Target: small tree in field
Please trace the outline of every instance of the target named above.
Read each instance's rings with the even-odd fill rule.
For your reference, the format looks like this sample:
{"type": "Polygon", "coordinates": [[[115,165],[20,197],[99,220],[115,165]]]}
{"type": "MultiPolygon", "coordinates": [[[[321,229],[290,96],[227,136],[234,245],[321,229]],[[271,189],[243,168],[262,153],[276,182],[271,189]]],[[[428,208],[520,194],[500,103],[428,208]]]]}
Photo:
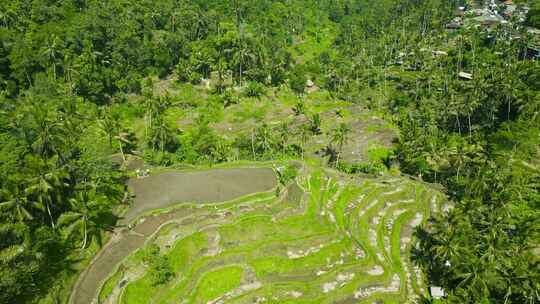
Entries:
{"type": "Polygon", "coordinates": [[[338,147],[337,155],[336,160],[336,165],[340,164],[339,163],[339,160],[343,147],[344,144],[348,142],[348,138],[350,131],[350,129],[347,124],[343,123],[341,123],[338,127],[333,130],[332,129],[330,144],[336,144],[338,147]]]}
{"type": "Polygon", "coordinates": [[[307,80],[307,79],[304,72],[299,68],[297,68],[290,74],[289,79],[289,85],[290,87],[296,95],[300,97],[303,96],[307,80]]]}
{"type": "Polygon", "coordinates": [[[311,132],[315,135],[320,135],[321,133],[321,119],[319,114],[317,113],[312,115],[309,121],[310,128],[311,132]]]}

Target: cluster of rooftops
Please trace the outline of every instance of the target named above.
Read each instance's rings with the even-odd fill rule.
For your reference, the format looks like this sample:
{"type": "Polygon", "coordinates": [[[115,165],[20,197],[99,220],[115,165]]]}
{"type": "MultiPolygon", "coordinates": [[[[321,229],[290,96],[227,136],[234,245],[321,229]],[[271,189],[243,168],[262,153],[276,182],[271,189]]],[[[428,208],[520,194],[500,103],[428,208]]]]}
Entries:
{"type": "Polygon", "coordinates": [[[523,23],[529,10],[529,6],[514,4],[512,0],[499,1],[493,0],[485,2],[484,6],[479,6],[473,1],[469,4],[458,7],[455,18],[450,22],[446,24],[446,28],[450,30],[461,28],[467,24],[471,24],[487,28],[502,25],[517,23],[523,23]]]}
{"type": "MultiPolygon", "coordinates": [[[[504,27],[507,39],[512,40],[520,37],[519,30],[526,29],[527,33],[534,37],[533,42],[529,42],[527,50],[520,55],[521,59],[540,59],[540,29],[531,27],[526,27],[524,23],[530,8],[526,5],[516,4],[511,0],[487,0],[483,5],[479,5],[475,0],[470,0],[468,4],[457,8],[455,17],[450,22],[446,24],[446,29],[450,31],[456,30],[463,27],[468,28],[472,27],[476,28],[480,28],[489,32],[494,28],[501,26],[504,27]]],[[[467,79],[466,75],[460,75],[460,78],[467,79]]]]}

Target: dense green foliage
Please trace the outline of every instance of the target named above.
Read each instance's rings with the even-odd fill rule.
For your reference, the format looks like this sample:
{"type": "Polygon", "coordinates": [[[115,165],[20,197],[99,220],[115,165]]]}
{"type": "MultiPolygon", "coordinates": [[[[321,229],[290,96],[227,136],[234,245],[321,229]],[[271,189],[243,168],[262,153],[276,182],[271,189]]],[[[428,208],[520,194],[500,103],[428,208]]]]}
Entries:
{"type": "Polygon", "coordinates": [[[101,240],[101,231],[113,223],[112,206],[123,199],[122,175],[95,143],[89,142],[93,132],[100,132],[89,127],[91,123],[85,117],[96,116],[94,107],[80,103],[74,96],[66,95],[46,78],[36,78],[34,86],[14,102],[6,101],[3,105],[5,111],[2,115],[2,169],[0,175],[1,240],[0,251],[2,266],[1,301],[6,302],[31,296],[33,292],[42,292],[43,284],[68,265],[67,253],[78,247],[86,248],[89,239],[101,240]]]}
{"type": "Polygon", "coordinates": [[[540,27],[540,2],[536,1],[530,9],[527,15],[526,23],[531,26],[538,27],[540,27]]]}
{"type": "MultiPolygon", "coordinates": [[[[261,160],[304,156],[306,138],[321,133],[321,115],[309,111],[302,101],[309,78],[336,99],[356,103],[372,110],[386,113],[401,129],[396,155],[372,165],[341,163],[340,153],[349,138],[350,128],[344,124],[336,124],[327,148],[331,163],[346,172],[378,173],[395,160],[400,162],[401,170],[430,182],[442,183],[456,203],[450,213],[434,217],[430,226],[416,232],[420,243],[414,252],[417,263],[423,267],[431,283],[444,287],[448,291],[447,303],[540,303],[540,261],[533,251],[540,246],[540,162],[540,63],[522,56],[534,39],[523,26],[496,27],[489,31],[472,27],[450,32],[443,30],[460,1],[429,0],[209,1],[144,0],[78,1],[13,0],[0,2],[0,291],[0,302],[13,303],[34,302],[51,292],[51,279],[57,279],[69,268],[77,251],[99,243],[105,229],[114,224],[113,209],[125,199],[121,170],[110,160],[113,153],[142,155],[149,163],[158,165],[214,163],[240,159],[261,160]],[[268,89],[288,87],[298,96],[294,114],[306,116],[306,124],[294,135],[287,124],[272,125],[259,121],[252,130],[235,138],[227,138],[211,127],[214,121],[241,98],[261,98],[268,89]],[[149,77],[200,85],[211,78],[207,99],[196,105],[162,93],[149,77]],[[172,109],[198,110],[192,129],[178,129],[170,115],[172,109]],[[473,79],[467,82],[457,76],[462,71],[471,72],[473,79]],[[144,130],[138,133],[137,118],[144,120],[144,130]],[[443,57],[431,53],[439,48],[448,52],[443,57]]],[[[170,279],[166,260],[155,263],[156,284],[170,279]]],[[[526,25],[539,26],[537,2],[528,13],[526,25]]]]}
{"type": "Polygon", "coordinates": [[[163,284],[171,280],[174,274],[168,260],[166,256],[160,255],[160,251],[159,247],[155,245],[151,245],[142,252],[141,253],[143,262],[146,263],[149,270],[149,274],[152,281],[152,285],[158,285],[163,284]]]}

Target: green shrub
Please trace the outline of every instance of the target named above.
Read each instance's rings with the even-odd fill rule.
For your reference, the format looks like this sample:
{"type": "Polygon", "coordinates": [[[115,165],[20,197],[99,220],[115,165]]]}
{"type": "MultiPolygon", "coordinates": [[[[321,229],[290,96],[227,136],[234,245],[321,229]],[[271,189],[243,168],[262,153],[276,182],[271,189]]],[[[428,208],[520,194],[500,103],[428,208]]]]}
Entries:
{"type": "Polygon", "coordinates": [[[304,102],[302,101],[298,101],[293,108],[293,112],[294,112],[296,116],[307,113],[306,112],[306,106],[304,102]]]}
{"type": "Polygon", "coordinates": [[[177,158],[176,154],[165,151],[163,152],[158,151],[154,151],[151,149],[145,149],[143,154],[143,158],[145,162],[151,165],[164,166],[170,166],[176,162],[178,161],[178,156],[177,158]]]}
{"type": "Polygon", "coordinates": [[[224,108],[226,108],[234,104],[238,104],[239,103],[239,99],[238,96],[234,95],[234,94],[231,89],[227,89],[219,96],[219,100],[223,105],[224,108]]]}
{"type": "Polygon", "coordinates": [[[180,61],[176,67],[176,73],[179,81],[184,82],[188,82],[192,84],[199,84],[203,75],[197,71],[193,69],[192,65],[189,62],[185,61],[180,61]]]}
{"type": "Polygon", "coordinates": [[[526,18],[526,24],[530,26],[540,28],[540,2],[537,1],[533,7],[528,11],[526,18]]]}
{"type": "Polygon", "coordinates": [[[213,129],[209,127],[207,123],[202,122],[195,128],[184,134],[181,138],[181,143],[179,148],[176,152],[176,160],[191,163],[218,163],[226,161],[231,158],[232,150],[231,144],[226,139],[221,136],[213,129]]]}
{"type": "Polygon", "coordinates": [[[371,145],[368,149],[368,157],[371,162],[378,162],[383,163],[387,161],[393,154],[393,150],[390,149],[386,147],[378,145],[371,145]]]}
{"type": "Polygon", "coordinates": [[[298,169],[294,166],[290,165],[286,165],[288,166],[276,168],[275,170],[278,177],[278,180],[281,185],[285,186],[291,181],[296,178],[296,177],[298,173],[298,169]]]}
{"type": "Polygon", "coordinates": [[[142,259],[144,263],[148,266],[148,272],[151,277],[153,286],[164,284],[168,282],[173,278],[174,274],[173,270],[169,262],[167,257],[160,254],[160,250],[158,246],[154,244],[151,244],[143,251],[142,255],[142,259]]]}
{"type": "Polygon", "coordinates": [[[310,127],[311,132],[315,135],[320,135],[321,133],[321,119],[319,114],[317,113],[312,115],[309,121],[310,127]]]}
{"type": "Polygon", "coordinates": [[[337,165],[337,169],[342,172],[349,174],[356,174],[360,173],[374,175],[380,175],[388,170],[384,163],[380,162],[364,162],[349,164],[340,161],[337,165]]]}
{"type": "Polygon", "coordinates": [[[305,73],[302,68],[298,67],[289,75],[289,85],[292,90],[299,96],[303,95],[304,93],[305,88],[307,80],[305,73]]]}
{"type": "Polygon", "coordinates": [[[264,91],[263,85],[257,82],[253,81],[251,82],[249,82],[247,86],[244,90],[244,95],[248,97],[253,97],[258,98],[263,95],[264,91]]]}

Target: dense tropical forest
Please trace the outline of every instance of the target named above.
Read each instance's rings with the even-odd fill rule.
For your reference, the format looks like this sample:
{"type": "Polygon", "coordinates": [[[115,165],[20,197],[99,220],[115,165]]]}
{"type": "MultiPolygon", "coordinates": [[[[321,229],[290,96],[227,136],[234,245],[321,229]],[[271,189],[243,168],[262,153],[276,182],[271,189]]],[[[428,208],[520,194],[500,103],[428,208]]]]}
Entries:
{"type": "MultiPolygon", "coordinates": [[[[125,182],[134,175],[127,164],[135,157],[154,167],[211,166],[229,162],[295,160],[310,159],[315,151],[327,166],[349,176],[398,174],[441,186],[453,206],[447,213],[433,214],[426,225],[415,228],[416,245],[411,248],[411,259],[422,271],[428,285],[441,286],[446,292],[440,303],[540,303],[540,34],[540,1],[514,1],[517,8],[528,7],[521,20],[518,14],[499,24],[468,24],[466,13],[459,26],[450,26],[459,10],[480,9],[502,1],[428,0],[227,0],[212,1],[144,0],[12,0],[0,2],[0,303],[65,303],[77,276],[106,241],[133,197],[125,182]],[[375,150],[381,155],[352,162],[344,157],[345,146],[357,137],[352,121],[366,116],[337,111],[334,117],[319,114],[314,100],[324,95],[325,103],[354,105],[394,126],[397,135],[388,149],[375,150]],[[270,111],[280,102],[301,120],[298,125],[264,120],[261,108],[270,111]],[[228,126],[216,129],[216,125],[241,105],[228,126]],[[326,141],[312,151],[308,139],[322,135],[326,141]],[[248,119],[254,122],[246,128],[235,129],[248,119]]],[[[160,259],[155,266],[164,282],[171,275],[160,259]]],[[[290,171],[278,176],[286,182],[290,171]]],[[[420,300],[429,303],[433,300],[427,295],[420,300]]]]}

